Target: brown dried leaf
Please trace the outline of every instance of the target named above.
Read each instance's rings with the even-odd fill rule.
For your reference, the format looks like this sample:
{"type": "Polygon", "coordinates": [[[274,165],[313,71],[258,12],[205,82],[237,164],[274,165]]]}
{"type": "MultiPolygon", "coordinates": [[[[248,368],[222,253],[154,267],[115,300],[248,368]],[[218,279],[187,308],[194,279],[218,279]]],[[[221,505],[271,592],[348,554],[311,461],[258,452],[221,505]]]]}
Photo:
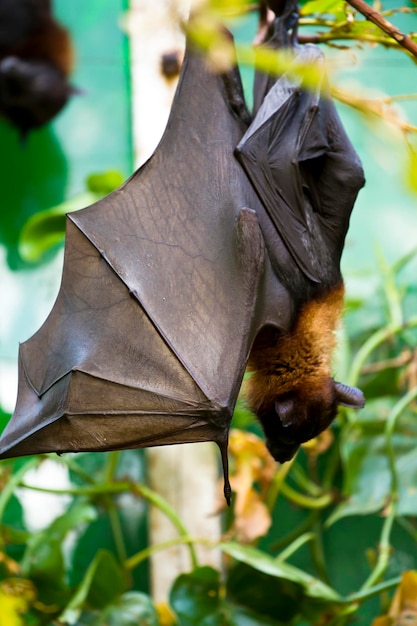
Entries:
{"type": "Polygon", "coordinates": [[[234,521],[230,532],[241,542],[250,542],[267,532],[271,523],[271,517],[268,509],[263,500],[276,471],[276,464],[270,456],[265,447],[263,440],[251,433],[235,429],[230,432],[229,448],[230,454],[233,459],[231,475],[230,479],[232,488],[235,494],[234,501],[234,521]]]}
{"type": "MultiPolygon", "coordinates": [[[[245,492],[244,497],[240,498],[237,491],[235,515],[233,526],[233,533],[238,541],[245,543],[249,543],[253,541],[257,538],[266,534],[270,527],[272,520],[267,507],[261,499],[259,494],[254,489],[250,489],[245,492]],[[239,513],[236,512],[237,504],[239,509],[239,513]]],[[[232,485],[234,489],[234,483],[232,485]]]]}
{"type": "Polygon", "coordinates": [[[372,621],[372,626],[417,626],[417,571],[407,571],[403,573],[401,582],[396,591],[389,610],[388,615],[378,617],[372,621]]]}

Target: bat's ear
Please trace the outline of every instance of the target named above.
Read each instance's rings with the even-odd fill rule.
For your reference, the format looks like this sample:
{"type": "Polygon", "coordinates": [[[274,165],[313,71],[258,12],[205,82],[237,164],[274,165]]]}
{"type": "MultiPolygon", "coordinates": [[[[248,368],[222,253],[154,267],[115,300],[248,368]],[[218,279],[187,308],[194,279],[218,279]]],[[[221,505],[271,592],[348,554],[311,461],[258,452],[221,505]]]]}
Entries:
{"type": "Polygon", "coordinates": [[[334,385],[335,384],[337,404],[343,406],[356,409],[363,408],[365,404],[365,398],[363,392],[359,388],[346,385],[335,381],[334,385]]]}
{"type": "Polygon", "coordinates": [[[282,426],[286,427],[291,426],[294,422],[294,411],[295,407],[293,398],[288,398],[275,401],[275,410],[281,422],[282,426]]]}

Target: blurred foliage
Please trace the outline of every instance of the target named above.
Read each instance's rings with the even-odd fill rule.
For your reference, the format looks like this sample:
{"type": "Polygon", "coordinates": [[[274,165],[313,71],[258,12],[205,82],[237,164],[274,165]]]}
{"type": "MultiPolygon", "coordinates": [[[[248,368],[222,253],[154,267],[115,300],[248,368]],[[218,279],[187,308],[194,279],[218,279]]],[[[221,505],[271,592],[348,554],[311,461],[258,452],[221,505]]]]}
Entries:
{"type": "Polygon", "coordinates": [[[87,191],[55,206],[36,213],[25,223],[21,231],[19,241],[19,251],[23,260],[34,263],[42,260],[50,251],[64,242],[66,213],[81,209],[94,203],[117,188],[123,183],[124,177],[119,171],[111,170],[101,173],[96,173],[89,175],[86,181],[87,191]]]}
{"type": "MultiPolygon", "coordinates": [[[[40,468],[51,461],[42,456],[3,462],[0,467],[0,626],[37,626],[67,624],[82,626],[216,626],[344,625],[350,623],[379,625],[416,623],[417,571],[417,343],[416,288],[409,276],[415,275],[414,251],[390,267],[379,253],[380,275],[353,277],[346,305],[345,330],[340,332],[340,349],[334,364],[339,377],[362,387],[367,398],[366,408],[358,413],[343,408],[333,427],[303,447],[293,461],[278,467],[267,455],[256,422],[239,402],[230,441],[231,478],[235,494],[231,510],[224,511],[224,539],[215,547],[224,553],[225,573],[199,566],[194,544],[207,540],[189,536],[186,526],[164,500],[144,485],[143,453],[139,450],[99,454],[64,455],[54,462],[65,470],[66,484],[56,489],[33,480],[40,468]],[[145,517],[147,506],[156,506],[167,515],[178,531],[178,543],[187,544],[194,568],[174,581],[168,604],[154,606],[148,592],[146,563],[151,554],[168,546],[147,544],[145,517]],[[40,529],[33,527],[24,497],[34,491],[47,494],[59,503],[61,512],[40,529]]],[[[333,47],[381,45],[403,52],[405,64],[412,55],[342,0],[310,0],[302,5],[300,34],[307,39],[333,47]]],[[[20,251],[26,260],[37,261],[63,240],[64,214],[90,204],[121,184],[121,175],[112,172],[89,177],[86,193],[33,216],[25,225],[20,236],[20,251]]],[[[189,30],[214,63],[226,68],[232,60],[230,45],[218,25],[258,7],[242,0],[212,1],[200,9],[189,30]]],[[[416,127],[396,113],[394,97],[377,99],[333,89],[334,95],[369,118],[378,117],[397,127],[409,145],[410,160],[408,178],[411,187],[416,190],[416,127]]],[[[315,83],[311,67],[295,67],[290,57],[266,51],[254,57],[251,43],[238,45],[239,61],[277,72],[289,70],[315,83]]],[[[380,6],[381,15],[391,18],[416,9],[401,7],[384,11],[380,6]]],[[[9,417],[1,412],[2,423],[9,417]]]]}
{"type": "MultiPolygon", "coordinates": [[[[279,466],[270,459],[253,419],[249,429],[233,429],[230,439],[231,480],[234,492],[231,510],[226,510],[224,536],[216,548],[223,552],[227,566],[225,579],[213,568],[199,566],[194,546],[207,540],[189,536],[185,524],[161,497],[143,484],[142,451],[131,451],[102,454],[63,455],[55,462],[66,468],[67,484],[57,490],[33,482],[33,472],[47,461],[44,456],[1,463],[0,528],[0,598],[9,617],[0,617],[1,626],[61,624],[130,626],[135,624],[193,626],[241,626],[327,624],[342,626],[361,615],[367,625],[374,619],[374,626],[399,623],[399,615],[415,615],[415,587],[417,564],[417,318],[414,314],[417,290],[407,279],[415,265],[417,255],[409,254],[389,268],[380,254],[380,277],[363,277],[346,304],[345,324],[335,365],[336,370],[350,372],[350,383],[363,387],[368,403],[360,413],[343,408],[333,427],[303,447],[293,461],[279,466]],[[174,581],[168,605],[154,607],[143,578],[139,583],[134,574],[154,552],[167,548],[167,544],[147,546],[146,537],[127,546],[123,515],[139,509],[143,525],[146,506],[157,506],[177,528],[179,538],[168,543],[186,543],[195,569],[174,581]],[[63,503],[62,513],[40,531],[31,529],[21,494],[32,490],[52,494],[63,503]],[[104,514],[107,520],[105,541],[89,544],[104,514]],[[389,592],[398,588],[393,600],[389,592]]],[[[248,412],[239,404],[235,418],[236,426],[248,425],[248,412]]]]}

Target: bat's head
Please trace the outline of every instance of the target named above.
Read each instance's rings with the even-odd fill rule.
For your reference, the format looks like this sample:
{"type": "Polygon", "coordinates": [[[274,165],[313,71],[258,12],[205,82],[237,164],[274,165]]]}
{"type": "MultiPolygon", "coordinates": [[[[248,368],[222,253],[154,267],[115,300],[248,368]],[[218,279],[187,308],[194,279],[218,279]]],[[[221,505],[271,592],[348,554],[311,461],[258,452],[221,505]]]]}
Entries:
{"type": "Polygon", "coordinates": [[[30,130],[42,126],[51,120],[64,106],[70,96],[74,91],[64,74],[49,63],[28,61],[12,56],[3,59],[0,63],[0,114],[18,129],[24,138],[30,130]]]}
{"type": "Polygon", "coordinates": [[[336,416],[339,405],[357,409],[364,407],[365,401],[362,391],[355,387],[350,387],[327,378],[316,392],[307,394],[302,390],[296,390],[284,394],[275,399],[274,406],[269,412],[259,416],[266,438],[266,444],[269,451],[275,460],[282,463],[291,459],[301,444],[317,436],[328,427],[336,416]]]}

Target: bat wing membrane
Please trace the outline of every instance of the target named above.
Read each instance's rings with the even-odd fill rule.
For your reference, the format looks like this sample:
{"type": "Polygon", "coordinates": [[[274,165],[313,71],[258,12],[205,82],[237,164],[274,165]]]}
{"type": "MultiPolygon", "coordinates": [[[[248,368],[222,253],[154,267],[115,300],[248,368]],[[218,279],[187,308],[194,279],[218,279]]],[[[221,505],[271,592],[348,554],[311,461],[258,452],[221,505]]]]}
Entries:
{"type": "Polygon", "coordinates": [[[20,348],[18,399],[15,412],[0,441],[0,458],[40,452],[114,449],[206,440],[225,441],[258,320],[255,308],[258,286],[264,267],[263,244],[255,213],[243,207],[262,210],[255,193],[232,153],[243,133],[241,125],[228,108],[220,78],[206,69],[203,58],[188,52],[166,132],[154,155],[120,189],[94,205],[67,217],[67,233],[62,283],[56,303],[42,328],[20,348]]]}

